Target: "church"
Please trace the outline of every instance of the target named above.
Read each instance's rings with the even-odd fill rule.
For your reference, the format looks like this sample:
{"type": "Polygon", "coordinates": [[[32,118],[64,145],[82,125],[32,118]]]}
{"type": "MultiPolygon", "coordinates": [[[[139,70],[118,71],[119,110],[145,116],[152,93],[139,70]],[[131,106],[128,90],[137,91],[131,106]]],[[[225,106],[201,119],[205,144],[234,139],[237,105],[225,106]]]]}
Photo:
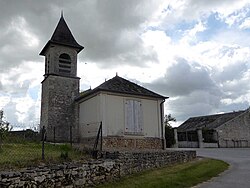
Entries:
{"type": "Polygon", "coordinates": [[[40,127],[46,129],[46,139],[50,142],[70,142],[79,143],[86,147],[92,148],[101,134],[100,142],[103,148],[151,149],[165,149],[164,126],[163,122],[164,112],[164,102],[168,97],[163,96],[123,78],[117,75],[111,79],[104,82],[96,88],[81,92],[79,91],[80,79],[77,75],[77,55],[85,48],[77,42],[65,21],[63,14],[61,17],[50,40],[49,40],[39,54],[45,57],[45,72],[42,84],[41,112],[40,127]]]}

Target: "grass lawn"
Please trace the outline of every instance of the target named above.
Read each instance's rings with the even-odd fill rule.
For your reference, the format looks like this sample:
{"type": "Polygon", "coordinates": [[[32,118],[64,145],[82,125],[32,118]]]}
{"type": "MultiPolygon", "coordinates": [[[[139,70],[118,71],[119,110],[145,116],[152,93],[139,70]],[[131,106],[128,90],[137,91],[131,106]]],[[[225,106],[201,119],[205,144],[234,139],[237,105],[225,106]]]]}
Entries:
{"type": "Polygon", "coordinates": [[[120,181],[102,185],[98,188],[180,188],[191,187],[207,180],[211,179],[211,178],[228,169],[229,165],[223,161],[210,159],[201,159],[203,160],[198,160],[191,162],[186,163],[167,167],[159,169],[147,171],[142,173],[136,174],[122,178],[120,181]]]}
{"type": "Polygon", "coordinates": [[[42,144],[40,143],[32,143],[26,142],[28,143],[16,143],[6,144],[2,145],[2,149],[0,149],[0,170],[3,169],[12,169],[29,166],[36,165],[38,165],[42,163],[56,163],[65,161],[76,160],[81,160],[87,157],[86,156],[86,155],[80,152],[73,149],[71,149],[70,145],[59,145],[45,144],[45,159],[43,162],[42,157],[42,144]]]}

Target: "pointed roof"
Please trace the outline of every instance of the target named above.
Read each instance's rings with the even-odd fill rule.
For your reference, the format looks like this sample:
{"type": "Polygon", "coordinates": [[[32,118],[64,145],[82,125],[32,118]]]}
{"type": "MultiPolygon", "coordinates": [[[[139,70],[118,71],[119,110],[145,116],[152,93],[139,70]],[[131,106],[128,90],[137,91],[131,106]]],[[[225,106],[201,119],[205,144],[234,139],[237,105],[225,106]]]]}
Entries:
{"type": "Polygon", "coordinates": [[[196,131],[194,130],[205,128],[210,130],[215,129],[220,126],[236,117],[245,112],[247,111],[245,109],[244,111],[230,112],[229,113],[210,115],[206,116],[192,117],[187,120],[183,123],[177,128],[179,132],[188,131],[196,131]]]}
{"type": "Polygon", "coordinates": [[[106,81],[97,87],[92,90],[88,90],[88,91],[81,94],[79,98],[76,99],[79,100],[85,97],[95,93],[99,91],[104,91],[116,93],[143,96],[155,98],[167,99],[169,97],[165,97],[147,89],[116,75],[116,76],[111,79],[107,81],[106,81]]]}
{"type": "Polygon", "coordinates": [[[69,28],[64,19],[63,15],[61,15],[61,17],[50,40],[47,43],[40,53],[40,55],[45,55],[45,52],[49,44],[59,44],[76,48],[78,53],[84,48],[83,46],[79,45],[73,36],[69,28]]]}

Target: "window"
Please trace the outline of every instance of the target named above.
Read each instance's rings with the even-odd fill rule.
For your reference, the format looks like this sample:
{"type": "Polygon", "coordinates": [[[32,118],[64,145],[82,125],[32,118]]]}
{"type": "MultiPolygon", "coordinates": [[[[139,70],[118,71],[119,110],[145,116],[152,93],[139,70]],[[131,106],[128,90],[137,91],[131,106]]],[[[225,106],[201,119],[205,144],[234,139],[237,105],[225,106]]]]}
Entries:
{"type": "Polygon", "coordinates": [[[141,101],[133,100],[126,100],[125,103],[125,133],[130,134],[142,134],[143,132],[143,123],[142,110],[142,106],[141,101]]]}
{"type": "Polygon", "coordinates": [[[64,53],[60,55],[59,58],[59,72],[64,73],[70,73],[71,71],[71,59],[69,55],[65,53],[64,53]]]}
{"type": "Polygon", "coordinates": [[[49,69],[50,64],[49,66],[50,62],[50,55],[48,55],[48,58],[46,55],[46,59],[45,70],[45,74],[49,74],[50,70],[49,69]]]}

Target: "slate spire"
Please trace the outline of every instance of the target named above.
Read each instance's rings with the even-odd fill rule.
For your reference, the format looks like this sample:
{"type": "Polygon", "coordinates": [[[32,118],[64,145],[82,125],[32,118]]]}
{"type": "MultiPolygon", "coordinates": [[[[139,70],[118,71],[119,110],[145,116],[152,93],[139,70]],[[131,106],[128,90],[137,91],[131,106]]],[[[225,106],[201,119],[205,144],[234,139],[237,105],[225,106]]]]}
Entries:
{"type": "Polygon", "coordinates": [[[76,48],[78,53],[84,48],[84,47],[78,44],[71,32],[69,28],[64,19],[63,14],[61,11],[61,17],[50,40],[47,43],[40,53],[40,55],[45,55],[45,52],[47,48],[50,44],[58,44],[66,46],[68,46],[76,48]]]}

